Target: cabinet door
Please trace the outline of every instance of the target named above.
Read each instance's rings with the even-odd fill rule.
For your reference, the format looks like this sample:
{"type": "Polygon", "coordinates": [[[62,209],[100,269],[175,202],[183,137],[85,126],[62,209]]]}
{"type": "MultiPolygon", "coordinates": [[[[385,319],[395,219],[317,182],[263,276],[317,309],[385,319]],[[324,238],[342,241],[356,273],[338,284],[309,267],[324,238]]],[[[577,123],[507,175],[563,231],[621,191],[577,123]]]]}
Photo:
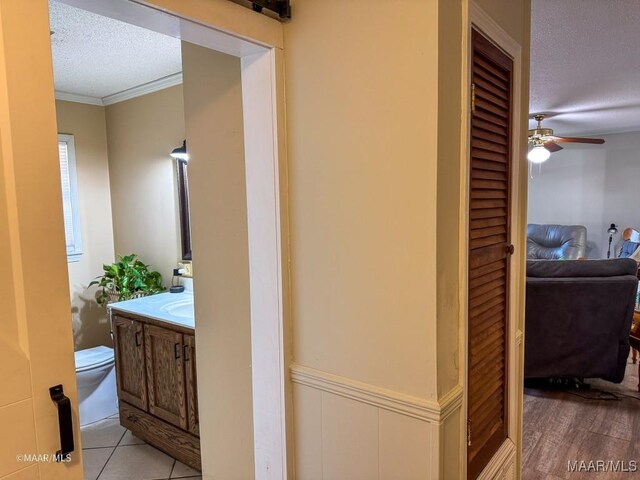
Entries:
{"type": "Polygon", "coordinates": [[[118,394],[119,399],[146,411],[147,408],[147,387],[145,377],[145,357],[143,343],[143,327],[140,322],[127,318],[116,316],[113,322],[116,364],[116,371],[118,394]]]}
{"type": "Polygon", "coordinates": [[[198,408],[197,389],[196,366],[195,337],[192,335],[184,335],[184,355],[185,369],[186,391],[186,399],[188,428],[189,432],[199,437],[199,423],[198,408]]]}
{"type": "Polygon", "coordinates": [[[185,397],[185,384],[182,334],[171,330],[151,325],[145,325],[145,343],[149,406],[150,413],[182,429],[187,429],[187,423],[185,397]]]}

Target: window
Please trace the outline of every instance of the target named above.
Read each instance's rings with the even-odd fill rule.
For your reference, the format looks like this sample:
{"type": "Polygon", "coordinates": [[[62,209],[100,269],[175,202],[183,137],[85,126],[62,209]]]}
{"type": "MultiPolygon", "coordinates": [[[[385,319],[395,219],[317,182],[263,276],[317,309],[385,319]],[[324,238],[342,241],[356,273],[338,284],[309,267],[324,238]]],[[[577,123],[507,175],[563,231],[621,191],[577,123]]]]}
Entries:
{"type": "Polygon", "coordinates": [[[62,192],[65,234],[66,242],[66,247],[68,262],[78,262],[82,253],[81,226],[79,213],[75,153],[75,144],[73,135],[59,134],[58,139],[59,159],[60,165],[62,192]]]}

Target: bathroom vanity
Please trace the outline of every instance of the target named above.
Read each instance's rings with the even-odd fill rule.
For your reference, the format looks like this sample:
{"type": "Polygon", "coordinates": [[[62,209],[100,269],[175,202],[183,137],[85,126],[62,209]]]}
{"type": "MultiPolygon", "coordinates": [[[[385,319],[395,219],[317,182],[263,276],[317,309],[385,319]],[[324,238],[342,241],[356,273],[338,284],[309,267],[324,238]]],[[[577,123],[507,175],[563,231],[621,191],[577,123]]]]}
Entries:
{"type": "Polygon", "coordinates": [[[109,313],[114,337],[117,389],[119,404],[120,423],[135,435],[180,461],[201,471],[196,370],[195,331],[193,307],[193,295],[189,293],[164,293],[109,305],[109,313]]]}

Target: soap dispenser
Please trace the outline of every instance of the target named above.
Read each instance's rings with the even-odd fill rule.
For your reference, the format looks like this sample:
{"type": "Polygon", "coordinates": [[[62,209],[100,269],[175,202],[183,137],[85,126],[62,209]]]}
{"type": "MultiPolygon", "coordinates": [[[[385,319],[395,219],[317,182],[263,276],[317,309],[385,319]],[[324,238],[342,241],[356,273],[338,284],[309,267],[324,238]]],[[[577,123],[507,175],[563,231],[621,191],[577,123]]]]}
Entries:
{"type": "Polygon", "coordinates": [[[185,288],[180,282],[179,278],[183,275],[185,271],[184,268],[178,268],[173,270],[172,284],[169,290],[171,294],[172,293],[180,293],[184,292],[185,288]]]}

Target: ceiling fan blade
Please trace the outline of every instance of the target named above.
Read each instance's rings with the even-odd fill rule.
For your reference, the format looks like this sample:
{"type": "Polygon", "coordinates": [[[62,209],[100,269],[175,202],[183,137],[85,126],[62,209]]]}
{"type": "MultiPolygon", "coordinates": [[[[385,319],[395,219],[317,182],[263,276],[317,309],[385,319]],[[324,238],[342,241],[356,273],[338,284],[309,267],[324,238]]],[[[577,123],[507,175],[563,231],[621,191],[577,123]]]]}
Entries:
{"type": "Polygon", "coordinates": [[[555,142],[564,143],[577,143],[598,144],[603,144],[606,142],[602,139],[591,138],[575,137],[555,137],[554,140],[555,142]]]}
{"type": "Polygon", "coordinates": [[[544,147],[549,151],[553,153],[559,151],[563,149],[563,147],[562,147],[553,141],[548,141],[544,142],[544,147]]]}

